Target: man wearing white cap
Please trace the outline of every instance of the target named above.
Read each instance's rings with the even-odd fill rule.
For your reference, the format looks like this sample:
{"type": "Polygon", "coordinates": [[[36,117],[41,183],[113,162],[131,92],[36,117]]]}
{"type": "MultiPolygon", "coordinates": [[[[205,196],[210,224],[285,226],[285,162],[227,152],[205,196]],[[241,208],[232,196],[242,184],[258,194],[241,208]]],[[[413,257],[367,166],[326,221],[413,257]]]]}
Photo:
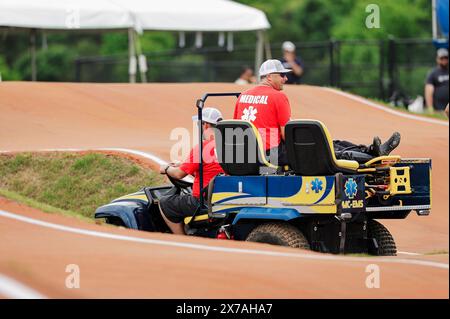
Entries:
{"type": "Polygon", "coordinates": [[[426,80],[425,89],[425,97],[427,109],[431,111],[434,109],[440,111],[445,111],[446,106],[449,102],[449,74],[448,61],[449,63],[448,50],[445,48],[439,48],[436,53],[436,59],[437,67],[432,70],[428,75],[426,80]]]}
{"type": "MultiPolygon", "coordinates": [[[[291,109],[287,96],[281,91],[287,80],[287,76],[292,70],[284,68],[279,60],[267,60],[261,66],[259,72],[261,79],[260,85],[254,87],[244,92],[240,95],[236,104],[233,118],[252,122],[258,130],[264,143],[264,148],[272,163],[281,166],[287,165],[288,161],[284,142],[285,138],[285,126],[290,119],[291,115],[291,109]],[[275,163],[271,155],[276,154],[275,163]]],[[[379,137],[374,137],[373,144],[369,146],[363,145],[357,145],[350,142],[337,140],[333,142],[337,158],[348,159],[355,159],[348,156],[357,156],[363,160],[368,160],[377,156],[387,155],[400,144],[400,134],[396,131],[383,145],[379,137]]]]}
{"type": "MultiPolygon", "coordinates": [[[[201,187],[198,175],[199,171],[199,145],[196,145],[191,151],[187,159],[181,164],[167,164],[160,167],[160,174],[166,174],[175,179],[181,179],[189,174],[195,176],[192,194],[176,194],[163,197],[160,200],[160,205],[161,215],[170,229],[175,234],[185,234],[183,221],[185,217],[192,216],[198,208],[200,202],[201,190],[208,185],[212,178],[223,171],[218,161],[216,156],[214,134],[213,129],[218,122],[222,120],[222,115],[220,111],[215,108],[207,107],[202,110],[203,142],[203,184],[201,187]]],[[[194,121],[198,120],[197,116],[193,116],[194,121]]]]}
{"type": "Polygon", "coordinates": [[[267,152],[271,149],[280,148],[278,152],[278,161],[279,165],[284,165],[288,162],[284,150],[284,128],[291,116],[291,110],[288,98],[282,91],[283,87],[287,80],[286,74],[292,72],[292,70],[284,68],[281,62],[275,59],[271,59],[264,62],[261,66],[259,72],[261,79],[260,84],[242,93],[238,99],[236,104],[233,118],[247,120],[251,122],[257,127],[264,142],[264,148],[267,152]]]}
{"type": "Polygon", "coordinates": [[[283,58],[280,59],[281,63],[282,63],[284,68],[288,69],[292,69],[291,73],[287,74],[287,78],[286,84],[301,84],[301,78],[304,72],[304,68],[302,60],[296,55],[296,46],[290,41],[285,41],[282,45],[283,54],[283,58]]]}

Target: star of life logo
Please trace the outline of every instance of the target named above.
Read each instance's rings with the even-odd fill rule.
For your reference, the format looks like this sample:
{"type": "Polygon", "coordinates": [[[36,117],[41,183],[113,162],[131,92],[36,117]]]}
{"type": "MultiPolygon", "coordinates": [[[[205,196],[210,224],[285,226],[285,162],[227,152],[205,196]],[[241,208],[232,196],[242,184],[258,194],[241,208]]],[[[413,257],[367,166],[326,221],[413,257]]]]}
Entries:
{"type": "Polygon", "coordinates": [[[249,107],[243,110],[243,114],[241,117],[242,120],[253,122],[256,120],[256,114],[258,113],[257,109],[254,108],[254,106],[249,106],[249,107]]]}
{"type": "Polygon", "coordinates": [[[345,192],[346,196],[350,199],[352,199],[356,196],[357,192],[357,184],[353,178],[349,178],[345,184],[345,192]]]}
{"type": "Polygon", "coordinates": [[[322,191],[323,187],[322,186],[323,182],[317,178],[315,179],[311,182],[312,188],[311,186],[312,190],[316,193],[320,193],[318,192],[322,191]]]}

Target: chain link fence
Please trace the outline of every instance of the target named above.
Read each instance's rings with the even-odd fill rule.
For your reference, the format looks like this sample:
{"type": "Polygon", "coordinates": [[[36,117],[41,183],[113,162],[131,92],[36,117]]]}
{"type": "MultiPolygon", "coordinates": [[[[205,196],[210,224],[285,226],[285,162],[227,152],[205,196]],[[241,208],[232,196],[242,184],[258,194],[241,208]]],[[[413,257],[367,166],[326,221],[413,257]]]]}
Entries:
{"type": "MultiPolygon", "coordinates": [[[[432,39],[391,39],[387,40],[334,40],[319,42],[296,43],[298,53],[304,62],[305,70],[302,83],[306,84],[337,87],[363,96],[387,100],[400,99],[407,100],[423,94],[424,81],[428,72],[435,64],[435,50],[432,39]]],[[[149,82],[232,82],[238,78],[243,66],[254,67],[255,46],[237,46],[230,53],[224,48],[203,48],[199,49],[189,48],[157,53],[153,52],[145,53],[149,67],[147,78],[149,82]]],[[[82,57],[75,60],[76,82],[128,82],[128,56],[114,56],[112,57],[82,57]]],[[[281,57],[281,43],[274,43],[270,50],[273,58],[281,57]]]]}

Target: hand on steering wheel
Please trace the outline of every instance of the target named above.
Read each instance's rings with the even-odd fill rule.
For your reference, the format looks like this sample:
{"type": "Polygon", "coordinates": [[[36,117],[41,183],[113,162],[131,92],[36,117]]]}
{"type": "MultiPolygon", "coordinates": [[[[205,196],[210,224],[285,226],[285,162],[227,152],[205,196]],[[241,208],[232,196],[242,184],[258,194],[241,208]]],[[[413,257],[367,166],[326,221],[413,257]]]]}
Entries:
{"type": "Polygon", "coordinates": [[[190,187],[192,187],[193,184],[194,183],[187,180],[188,175],[183,179],[177,179],[169,175],[167,175],[168,178],[173,185],[177,187],[182,189],[186,189],[190,187]]]}

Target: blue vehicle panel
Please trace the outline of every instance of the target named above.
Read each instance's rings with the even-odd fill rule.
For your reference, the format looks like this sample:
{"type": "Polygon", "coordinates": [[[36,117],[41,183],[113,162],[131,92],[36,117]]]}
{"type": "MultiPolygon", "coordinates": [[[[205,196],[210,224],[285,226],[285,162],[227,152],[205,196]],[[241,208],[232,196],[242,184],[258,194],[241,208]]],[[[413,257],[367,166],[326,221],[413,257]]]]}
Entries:
{"type": "Polygon", "coordinates": [[[413,189],[411,194],[407,194],[401,195],[396,196],[401,202],[403,206],[413,206],[417,205],[426,206],[431,206],[431,197],[432,193],[431,184],[431,167],[432,169],[431,160],[428,159],[424,160],[417,159],[419,160],[405,160],[395,166],[404,166],[406,162],[410,164],[410,183],[413,189]]]}
{"type": "Polygon", "coordinates": [[[335,176],[320,176],[314,177],[267,175],[269,176],[220,176],[216,178],[211,201],[213,213],[239,211],[244,207],[250,206],[268,209],[293,209],[299,214],[332,214],[336,213],[336,201],[335,176]]]}

